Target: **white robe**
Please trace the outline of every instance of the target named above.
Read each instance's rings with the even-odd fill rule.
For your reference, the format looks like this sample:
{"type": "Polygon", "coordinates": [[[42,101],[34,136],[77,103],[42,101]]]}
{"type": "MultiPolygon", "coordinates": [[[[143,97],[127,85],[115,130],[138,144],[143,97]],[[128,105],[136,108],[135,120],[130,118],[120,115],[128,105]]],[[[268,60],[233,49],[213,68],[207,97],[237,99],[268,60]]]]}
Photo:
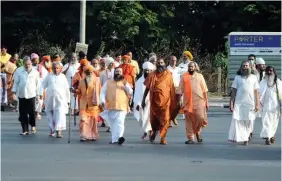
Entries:
{"type": "Polygon", "coordinates": [[[46,94],[46,98],[44,102],[45,106],[45,109],[49,127],[53,130],[51,131],[65,130],[66,128],[66,116],[64,116],[68,113],[69,107],[68,109],[68,104],[70,101],[70,95],[69,86],[66,78],[64,74],[62,74],[56,75],[52,73],[47,76],[43,82],[42,87],[44,90],[47,89],[46,94]]]}
{"type": "Polygon", "coordinates": [[[137,121],[138,121],[141,128],[142,133],[147,133],[151,130],[152,130],[150,122],[150,111],[149,113],[150,108],[149,93],[147,96],[145,101],[146,105],[143,111],[141,104],[142,104],[142,102],[143,96],[146,88],[144,84],[145,79],[143,74],[143,76],[139,78],[135,84],[135,91],[133,100],[134,104],[133,114],[137,121]],[[136,107],[139,106],[139,111],[136,110],[136,107]]]}
{"type": "MultiPolygon", "coordinates": [[[[127,116],[127,111],[115,110],[107,110],[105,107],[104,111],[99,115],[105,120],[107,120],[111,129],[111,142],[114,143],[119,141],[117,140],[121,137],[123,137],[125,126],[124,127],[125,120],[126,114],[127,116]]],[[[101,104],[105,104],[106,100],[107,88],[107,82],[105,82],[105,83],[102,87],[100,95],[100,100],[101,104]]],[[[125,87],[128,95],[132,95],[133,91],[129,84],[127,83],[125,87]]]]}
{"type": "MultiPolygon", "coordinates": [[[[66,70],[69,67],[69,68],[66,73],[65,75],[68,81],[69,88],[70,87],[72,87],[72,76],[73,78],[76,73],[77,73],[80,66],[80,63],[77,62],[73,64],[70,64],[70,67],[69,64],[70,63],[65,64],[63,68],[62,72],[66,70]]],[[[74,95],[75,94],[71,93],[71,108],[74,109],[78,110],[78,99],[75,99],[74,95]]]]}
{"type": "Polygon", "coordinates": [[[232,118],[232,121],[230,126],[228,140],[234,142],[243,142],[248,141],[248,139],[250,134],[253,130],[253,124],[256,117],[256,114],[254,110],[255,108],[255,99],[254,90],[255,90],[259,89],[259,85],[256,76],[251,74],[247,79],[241,76],[237,75],[234,80],[232,87],[233,88],[237,89],[234,107],[232,118]]]}
{"type": "Polygon", "coordinates": [[[0,95],[1,99],[0,103],[1,101],[1,106],[5,106],[3,105],[7,104],[7,96],[6,81],[6,73],[2,73],[0,74],[1,76],[1,81],[0,79],[1,83],[1,88],[0,95]]]}
{"type": "MultiPolygon", "coordinates": [[[[42,99],[38,99],[37,101],[36,99],[35,107],[35,111],[39,113],[42,112],[43,101],[42,99]]],[[[40,83],[41,85],[49,73],[44,66],[41,66],[42,70],[42,77],[40,77],[40,83]]],[[[34,69],[38,71],[38,65],[32,67],[34,68],[34,69]]]]}
{"type": "Polygon", "coordinates": [[[277,79],[277,86],[276,88],[276,83],[273,87],[269,87],[267,84],[267,80],[263,79],[260,83],[260,90],[259,88],[261,106],[262,126],[262,131],[261,129],[260,137],[265,138],[270,138],[274,137],[275,134],[279,123],[279,121],[281,118],[281,112],[282,94],[282,81],[279,79],[277,79]],[[277,94],[279,94],[280,101],[278,98],[277,94]]]}

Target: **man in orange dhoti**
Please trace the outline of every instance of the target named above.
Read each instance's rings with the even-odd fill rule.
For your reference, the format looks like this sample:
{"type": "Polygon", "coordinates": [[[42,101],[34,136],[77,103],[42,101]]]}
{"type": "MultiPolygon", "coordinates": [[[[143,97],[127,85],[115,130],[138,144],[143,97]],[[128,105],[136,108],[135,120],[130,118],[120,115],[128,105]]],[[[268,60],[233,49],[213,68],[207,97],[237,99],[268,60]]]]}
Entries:
{"type": "Polygon", "coordinates": [[[183,74],[180,81],[178,92],[178,102],[180,102],[180,98],[183,93],[183,104],[186,123],[186,135],[188,139],[184,144],[194,144],[194,135],[196,135],[198,143],[203,141],[200,135],[201,129],[207,125],[207,115],[206,111],[208,110],[208,97],[207,93],[208,91],[205,80],[201,74],[196,72],[196,65],[194,62],[190,62],[188,68],[188,72],[183,74]]]}
{"type": "Polygon", "coordinates": [[[99,137],[97,125],[99,112],[99,99],[101,87],[99,77],[94,76],[94,69],[91,65],[86,67],[85,68],[85,73],[86,77],[81,80],[80,80],[78,88],[76,91],[77,94],[81,96],[80,101],[80,118],[81,116],[80,123],[80,140],[83,141],[96,141],[99,137]]]}
{"type": "Polygon", "coordinates": [[[159,130],[160,132],[160,138],[161,136],[160,144],[167,145],[166,137],[167,131],[169,127],[170,121],[170,110],[171,104],[175,104],[175,99],[171,99],[175,96],[175,90],[172,75],[166,66],[164,60],[161,58],[157,60],[157,67],[156,71],[149,74],[144,83],[146,87],[143,97],[142,104],[142,108],[145,109],[145,102],[147,95],[150,90],[150,120],[152,129],[152,133],[150,136],[150,142],[154,142],[156,136],[159,130]]]}
{"type": "MultiPolygon", "coordinates": [[[[85,79],[85,72],[84,74],[83,69],[84,67],[89,65],[89,63],[87,59],[82,59],[81,61],[80,59],[80,64],[79,71],[75,73],[75,74],[72,79],[72,85],[75,91],[76,91],[79,85],[80,79],[81,81],[84,77],[85,79]]],[[[80,109],[80,100],[81,96],[79,94],[78,99],[78,109],[80,109]]]]}

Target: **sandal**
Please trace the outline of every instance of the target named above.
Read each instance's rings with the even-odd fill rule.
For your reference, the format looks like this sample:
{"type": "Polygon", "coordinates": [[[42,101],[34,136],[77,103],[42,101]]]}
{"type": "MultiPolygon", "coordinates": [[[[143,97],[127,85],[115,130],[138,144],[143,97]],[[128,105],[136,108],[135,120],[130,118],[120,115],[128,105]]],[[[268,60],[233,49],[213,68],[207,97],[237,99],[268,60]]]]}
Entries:
{"type": "Polygon", "coordinates": [[[275,143],[275,137],[271,137],[273,138],[270,138],[270,143],[273,143],[271,144],[275,143]]]}
{"type": "Polygon", "coordinates": [[[196,136],[198,143],[204,142],[203,141],[203,140],[199,134],[197,133],[196,132],[196,136]]]}
{"type": "Polygon", "coordinates": [[[194,144],[194,141],[192,140],[187,140],[189,141],[185,141],[185,144],[194,144]]]}
{"type": "Polygon", "coordinates": [[[157,132],[153,132],[153,130],[150,136],[150,142],[154,143],[152,142],[154,142],[157,135],[157,132]]]}

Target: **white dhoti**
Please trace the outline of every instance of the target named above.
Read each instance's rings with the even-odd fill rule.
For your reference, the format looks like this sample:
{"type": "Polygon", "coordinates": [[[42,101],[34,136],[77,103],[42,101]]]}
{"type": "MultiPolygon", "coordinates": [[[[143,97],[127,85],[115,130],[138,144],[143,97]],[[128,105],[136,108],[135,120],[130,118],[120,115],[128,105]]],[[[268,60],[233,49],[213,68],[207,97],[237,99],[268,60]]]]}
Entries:
{"type": "Polygon", "coordinates": [[[121,137],[123,137],[125,126],[124,127],[125,120],[125,116],[126,118],[127,113],[126,111],[112,110],[105,110],[99,115],[105,120],[107,120],[111,129],[111,142],[114,143],[119,141],[117,140],[121,137]]]}
{"type": "Polygon", "coordinates": [[[77,97],[75,98],[73,93],[71,93],[71,109],[75,109],[78,110],[78,98],[77,97]]]}
{"type": "Polygon", "coordinates": [[[42,112],[43,101],[44,100],[40,99],[36,101],[35,106],[35,112],[39,112],[38,113],[42,112]]]}
{"type": "Polygon", "coordinates": [[[260,135],[261,138],[270,138],[274,137],[275,134],[279,123],[280,118],[281,119],[279,110],[276,112],[262,112],[262,129],[260,135]]]}
{"type": "Polygon", "coordinates": [[[133,114],[137,121],[138,121],[141,128],[141,132],[143,133],[147,133],[152,130],[151,126],[150,121],[149,106],[145,106],[144,111],[140,105],[139,107],[139,111],[136,110],[136,106],[134,104],[134,110],[133,114]]]}
{"type": "Polygon", "coordinates": [[[55,110],[51,111],[46,111],[46,115],[48,122],[48,124],[49,128],[53,131],[51,132],[58,131],[66,130],[66,115],[64,111],[65,110],[55,110]]]}
{"type": "Polygon", "coordinates": [[[229,131],[228,140],[228,141],[235,142],[244,142],[249,141],[249,137],[251,132],[252,132],[255,118],[256,118],[256,114],[253,110],[254,108],[252,107],[240,105],[240,106],[235,104],[234,108],[233,115],[229,131]]]}

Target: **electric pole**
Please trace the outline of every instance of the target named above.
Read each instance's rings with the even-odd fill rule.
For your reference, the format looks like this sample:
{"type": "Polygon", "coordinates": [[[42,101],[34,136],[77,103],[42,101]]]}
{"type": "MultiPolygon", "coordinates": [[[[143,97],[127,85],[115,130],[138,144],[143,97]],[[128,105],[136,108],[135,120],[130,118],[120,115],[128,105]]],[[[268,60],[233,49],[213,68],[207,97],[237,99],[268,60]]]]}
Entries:
{"type": "Polygon", "coordinates": [[[85,44],[86,26],[86,0],[81,0],[80,3],[80,43],[81,43],[85,44]]]}

